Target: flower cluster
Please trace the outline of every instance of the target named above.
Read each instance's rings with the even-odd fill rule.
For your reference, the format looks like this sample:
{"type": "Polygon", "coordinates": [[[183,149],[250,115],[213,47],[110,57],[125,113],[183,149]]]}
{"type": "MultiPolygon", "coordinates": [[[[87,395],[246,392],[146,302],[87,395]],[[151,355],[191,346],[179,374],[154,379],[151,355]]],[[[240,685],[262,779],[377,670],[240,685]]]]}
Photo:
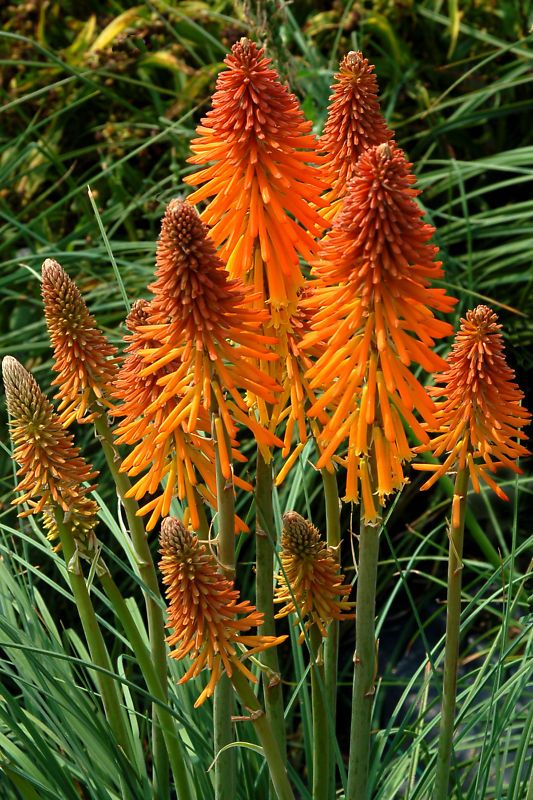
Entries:
{"type": "Polygon", "coordinates": [[[166,640],[171,648],[177,646],[169,655],[178,661],[189,655],[193,663],[180,680],[180,684],[198,676],[205,667],[210,673],[209,681],[195,703],[196,708],[213,694],[217,682],[224,672],[231,678],[234,669],[240,670],[250,681],[256,682],[256,678],[242,662],[247,657],[281,643],[286,637],[266,636],[246,633],[262,624],[264,616],[246,600],[239,601],[239,592],[234,588],[234,584],[220,573],[215,559],[204,544],[177,519],[168,517],[162,522],[160,540],[160,565],[169,605],[167,627],[174,630],[166,640]]]}
{"type": "Polygon", "coordinates": [[[351,51],[341,61],[332,89],[328,114],[322,135],[319,141],[319,149],[325,153],[322,171],[331,186],[331,190],[324,196],[328,203],[323,213],[328,220],[332,220],[340,210],[350,180],[354,174],[358,159],[365,150],[391,140],[393,135],[387,126],[381,114],[377,97],[378,87],[373,65],[359,52],[351,51]]]}
{"type": "Polygon", "coordinates": [[[79,423],[92,421],[97,413],[93,408],[95,401],[104,405],[109,405],[108,399],[117,368],[116,348],[111,345],[97,326],[94,317],[90,314],[78,288],[65,272],[59,263],[47,258],[42,265],[42,292],[46,322],[54,353],[54,367],[57,377],[52,384],[59,387],[56,399],[60,401],[58,409],[62,423],[67,427],[75,420],[79,423]]]}
{"type": "Polygon", "coordinates": [[[358,502],[361,494],[364,518],[373,523],[387,495],[401,487],[405,480],[402,465],[414,457],[404,431],[404,420],[423,442],[429,437],[412,412],[416,409],[427,423],[434,421],[432,400],[410,370],[413,362],[430,372],[446,364],[433,350],[435,340],[451,333],[451,326],[435,317],[432,311],[449,312],[456,301],[429,284],[442,275],[441,263],[434,260],[438,248],[428,242],[435,229],[421,221],[422,212],[413,200],[418,193],[412,186],[415,181],[402,151],[391,142],[367,149],[358,160],[341,213],[337,216],[332,232],[323,240],[313,293],[309,302],[314,311],[313,330],[306,339],[307,347],[325,340],[329,345],[308,372],[312,388],[323,392],[308,413],[312,416],[327,410],[330,418],[319,437],[324,449],[317,465],[323,466],[345,440],[349,450],[343,462],[347,469],[346,501],[358,502]],[[377,487],[377,506],[372,487],[377,487]]]}
{"type": "MultiPolygon", "coordinates": [[[[277,619],[297,612],[304,621],[306,630],[315,623],[323,637],[327,636],[327,627],[332,620],[341,620],[353,618],[354,613],[348,613],[354,604],[344,599],[351,593],[351,586],[345,582],[333,552],[322,539],[318,529],[296,512],[286,512],[283,517],[280,559],[282,569],[276,578],[278,585],[275,592],[275,603],[284,605],[276,615],[277,619]]],[[[300,642],[305,637],[302,631],[300,642]]]]}
{"type": "Polygon", "coordinates": [[[202,184],[188,199],[192,204],[212,197],[201,217],[211,227],[211,235],[231,276],[237,276],[253,286],[258,295],[257,308],[268,305],[275,330],[289,326],[303,282],[298,256],[309,260],[315,251],[314,237],[322,231],[324,224],[317,210],[324,204],[319,195],[327,186],[317,169],[316,141],[294,95],[280,82],[278,74],[255,43],[244,38],[235,44],[225,62],[228,68],[220,74],[210,110],[197,129],[198,137],[190,144],[194,154],[189,162],[205,167],[187,178],[186,182],[195,186],[202,184]]]}
{"type": "MultiPolygon", "coordinates": [[[[134,329],[130,337],[129,354],[116,380],[115,398],[121,401],[113,413],[124,418],[117,430],[117,441],[136,445],[122,466],[134,477],[148,466],[148,471],[135,485],[131,493],[139,500],[146,492],[155,493],[160,483],[166,478],[165,492],[143,506],[141,513],[152,512],[148,527],[153,528],[159,516],[167,514],[174,494],[187,501],[194,529],[198,529],[199,521],[193,487],[197,486],[206,499],[216,507],[213,441],[210,434],[211,414],[216,412],[221,443],[224,439],[223,430],[233,441],[237,423],[248,427],[262,446],[267,447],[280,442],[259,424],[249,410],[241,392],[252,392],[268,403],[274,403],[279,385],[251,361],[277,359],[277,354],[264,348],[277,340],[260,332],[267,315],[254,310],[251,292],[237,279],[230,279],[205,226],[191,205],[180,200],[172,200],[167,207],[158,244],[156,280],[150,287],[154,299],[137,306],[129,323],[134,329]]],[[[222,471],[228,481],[232,476],[230,454],[221,446],[222,471]]],[[[248,483],[235,477],[235,485],[251,490],[248,483]]]]}
{"type": "Polygon", "coordinates": [[[446,456],[442,464],[414,464],[415,469],[434,472],[432,476],[421,488],[426,490],[451,469],[463,470],[467,468],[475,491],[480,492],[480,481],[485,481],[501,499],[509,499],[489,474],[500,468],[508,468],[517,473],[522,472],[515,461],[521,457],[527,456],[529,452],[519,441],[527,438],[521,429],[530,423],[531,415],[521,404],[524,396],[514,381],[514,373],[506,363],[501,327],[494,312],[485,305],[480,305],[463,318],[445,369],[435,377],[435,382],[440,385],[429,390],[436,399],[436,425],[431,428],[435,433],[429,445],[417,448],[421,451],[430,449],[435,457],[446,456]]]}
{"type": "Polygon", "coordinates": [[[65,431],[51,404],[44,395],[34,379],[17,360],[7,355],[2,362],[3,377],[10,420],[10,432],[14,447],[13,458],[20,465],[17,475],[21,479],[17,486],[20,496],[14,500],[14,504],[26,503],[28,508],[18,515],[22,517],[41,513],[45,515],[45,526],[49,532],[49,539],[57,538],[56,513],[65,512],[65,522],[72,537],[83,547],[91,547],[97,518],[98,504],[88,496],[94,487],[87,485],[97,474],[81,457],[71,435],[65,431]]]}

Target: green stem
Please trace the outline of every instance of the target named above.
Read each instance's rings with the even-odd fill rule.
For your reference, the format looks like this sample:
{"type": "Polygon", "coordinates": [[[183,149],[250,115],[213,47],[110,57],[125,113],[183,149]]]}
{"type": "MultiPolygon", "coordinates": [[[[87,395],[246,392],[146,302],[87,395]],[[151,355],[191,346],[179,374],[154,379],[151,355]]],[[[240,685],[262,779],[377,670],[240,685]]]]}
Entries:
{"type": "Polygon", "coordinates": [[[347,800],[368,800],[368,778],[372,713],[375,688],[376,665],[375,614],[377,571],[379,550],[380,526],[366,524],[361,518],[359,544],[359,555],[356,606],[356,647],[354,657],[354,669],[350,745],[347,800]]]}
{"type": "MultiPolygon", "coordinates": [[[[218,756],[215,765],[215,800],[234,800],[236,792],[236,771],[235,756],[233,748],[220,751],[233,741],[233,727],[232,723],[233,695],[228,675],[222,675],[215,688],[213,714],[215,755],[218,756]]],[[[228,579],[233,580],[235,573],[235,506],[233,481],[225,478],[222,471],[219,445],[215,424],[217,408],[212,415],[212,433],[214,441],[218,515],[218,530],[217,537],[218,555],[221,568],[228,579]]],[[[225,427],[222,426],[226,453],[231,453],[231,444],[225,427]]]]}
{"type": "Polygon", "coordinates": [[[118,587],[107,569],[100,572],[99,576],[102,587],[107,595],[131,645],[149,692],[159,701],[156,705],[158,719],[164,739],[169,758],[175,785],[180,800],[192,800],[197,796],[191,789],[187,775],[187,769],[180,739],[177,735],[174,720],[166,707],[168,701],[152,661],[150,652],[146,646],[141,633],[118,587]]]}
{"type": "Polygon", "coordinates": [[[330,795],[330,775],[329,762],[331,752],[329,730],[327,722],[328,711],[327,704],[328,699],[325,681],[325,675],[323,655],[323,643],[322,636],[317,626],[313,625],[310,630],[310,638],[312,650],[311,657],[312,716],[313,726],[313,781],[312,794],[313,800],[327,800],[330,795]]]}
{"type": "MultiPolygon", "coordinates": [[[[75,560],[76,550],[75,543],[62,519],[62,511],[57,511],[56,516],[56,521],[62,547],[62,551],[67,565],[67,571],[70,584],[92,661],[95,666],[112,673],[112,663],[104,640],[101,631],[87,586],[78,559],[78,569],[72,564],[75,560]]],[[[121,703],[117,685],[110,676],[98,671],[96,678],[102,698],[107,719],[118,743],[133,764],[135,759],[124,708],[121,703]]]]}
{"type": "Polygon", "coordinates": [[[446,630],[443,693],[437,762],[434,800],[447,800],[453,741],[457,680],[457,670],[459,650],[461,603],[462,569],[462,558],[469,474],[466,468],[457,472],[452,506],[452,519],[449,532],[449,547],[446,630]]]}
{"type": "MultiPolygon", "coordinates": [[[[339,646],[339,624],[338,620],[333,620],[328,627],[328,635],[324,643],[325,679],[327,706],[327,712],[332,721],[332,735],[328,736],[330,784],[330,795],[335,796],[335,746],[334,738],[336,715],[338,658],[339,646]]],[[[328,546],[334,549],[336,561],[340,564],[340,543],[341,539],[340,516],[340,504],[336,473],[323,469],[321,472],[323,484],[326,515],[326,533],[328,546]]]]}
{"type": "MultiPolygon", "coordinates": [[[[126,474],[120,471],[120,457],[113,443],[112,433],[107,418],[103,413],[95,419],[95,428],[127,519],[143,589],[148,625],[148,630],[152,660],[165,696],[168,697],[168,686],[167,659],[163,610],[159,602],[160,592],[155,568],[143,521],[137,514],[139,507],[135,500],[126,496],[131,487],[130,481],[126,474]]],[[[157,707],[152,705],[154,779],[154,795],[168,796],[168,759],[162,733],[157,721],[157,707]]]]}
{"type": "MultiPolygon", "coordinates": [[[[255,497],[256,505],[256,602],[257,608],[264,616],[264,622],[259,628],[259,635],[276,636],[274,615],[273,593],[274,573],[274,558],[276,535],[272,498],[273,498],[273,478],[271,465],[267,464],[258,449],[255,497]]],[[[285,727],[283,697],[277,648],[273,647],[260,653],[260,661],[266,668],[263,678],[264,699],[267,716],[278,741],[278,745],[282,756],[286,757],[285,727]]]]}
{"type": "Polygon", "coordinates": [[[278,800],[294,800],[294,796],[288,777],[284,759],[281,754],[278,743],[268,719],[249,682],[240,672],[234,670],[231,680],[242,705],[250,712],[250,719],[255,729],[266,759],[269,769],[270,778],[274,787],[278,800]]]}

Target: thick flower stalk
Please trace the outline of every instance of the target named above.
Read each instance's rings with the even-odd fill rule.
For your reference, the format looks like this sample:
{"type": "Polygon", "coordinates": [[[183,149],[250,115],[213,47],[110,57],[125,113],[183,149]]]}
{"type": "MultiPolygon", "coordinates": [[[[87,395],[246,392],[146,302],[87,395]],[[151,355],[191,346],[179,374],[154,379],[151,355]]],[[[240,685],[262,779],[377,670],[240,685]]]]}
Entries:
{"type": "Polygon", "coordinates": [[[488,484],[500,498],[507,500],[507,496],[491,477],[500,467],[522,473],[516,461],[530,453],[519,441],[528,438],[521,429],[530,423],[531,415],[521,404],[524,396],[514,380],[514,373],[506,363],[501,326],[495,313],[486,305],[480,305],[463,317],[445,371],[435,376],[435,382],[440,385],[429,390],[436,401],[436,423],[430,445],[419,447],[420,451],[430,449],[436,458],[444,458],[441,464],[413,464],[415,469],[434,472],[421,489],[427,489],[448,472],[467,469],[474,491],[479,492],[481,482],[488,484]]]}
{"type": "Polygon", "coordinates": [[[111,345],[97,326],[95,319],[90,313],[77,287],[58,262],[47,258],[42,265],[42,292],[46,322],[54,353],[54,370],[58,374],[52,385],[60,387],[54,399],[59,400],[58,412],[65,428],[75,420],[80,423],[92,421],[95,417],[94,402],[108,406],[111,387],[117,368],[116,348],[111,345]]]}
{"type": "Polygon", "coordinates": [[[251,655],[281,643],[286,637],[261,636],[246,633],[261,624],[262,616],[249,601],[239,601],[239,593],[234,587],[234,583],[221,574],[214,556],[180,521],[168,516],[161,525],[160,548],[161,555],[160,566],[169,604],[167,627],[174,630],[166,640],[172,649],[169,657],[180,660],[187,656],[192,659],[192,664],[179,682],[183,683],[198,676],[205,667],[210,673],[208,683],[197,699],[195,707],[199,706],[214,693],[217,682],[224,673],[231,678],[235,669],[251,681],[256,683],[256,678],[242,662],[251,655]]]}
{"type": "Polygon", "coordinates": [[[88,496],[94,487],[88,484],[97,474],[83,459],[78,448],[73,445],[73,436],[66,432],[52,405],[41,391],[35,380],[15,358],[6,355],[2,363],[3,377],[10,421],[10,433],[14,448],[13,458],[20,465],[17,474],[20,479],[17,488],[21,495],[12,504],[27,504],[28,508],[20,513],[21,517],[43,513],[48,536],[52,540],[58,536],[55,514],[62,511],[68,521],[68,531],[75,540],[80,550],[92,547],[94,543],[94,529],[96,525],[98,505],[88,496]]]}
{"type": "Polygon", "coordinates": [[[378,86],[374,68],[360,52],[350,51],[341,61],[332,89],[328,114],[322,135],[319,140],[318,149],[326,155],[322,166],[322,173],[331,187],[324,197],[328,204],[322,213],[326,219],[333,220],[341,208],[348,184],[355,172],[358,159],[365,150],[377,145],[390,141],[393,137],[381,114],[378,98],[378,86]]]}
{"type": "Polygon", "coordinates": [[[210,110],[197,129],[198,137],[191,144],[194,155],[190,162],[204,168],[185,179],[192,186],[203,185],[188,198],[192,204],[212,197],[201,217],[212,228],[211,235],[232,277],[240,277],[255,288],[257,308],[268,305],[274,329],[290,327],[290,317],[294,314],[303,280],[299,264],[299,254],[309,261],[315,251],[314,237],[322,232],[324,224],[316,209],[321,207],[320,192],[327,187],[315,166],[319,163],[310,122],[306,120],[296,98],[280,81],[277,72],[269,66],[271,62],[253,42],[243,37],[224,61],[228,68],[220,74],[210,110]]]}
{"type": "MultiPolygon", "coordinates": [[[[260,333],[266,314],[253,311],[248,301],[249,291],[237,280],[230,279],[201,220],[189,204],[175,199],[167,207],[158,244],[156,281],[150,287],[154,295],[151,303],[138,306],[130,323],[134,327],[128,357],[121,370],[114,395],[122,401],[114,413],[125,418],[117,430],[117,442],[137,443],[135,449],[126,459],[122,467],[135,476],[151,463],[148,471],[132,489],[138,499],[146,492],[157,493],[160,482],[166,477],[165,492],[142,507],[141,513],[153,512],[147,527],[152,528],[160,515],[166,515],[177,483],[177,495],[188,502],[193,528],[198,529],[199,520],[192,488],[198,484],[199,491],[214,506],[216,490],[213,443],[210,434],[210,413],[217,408],[220,442],[223,428],[234,441],[238,424],[248,426],[262,446],[267,447],[279,441],[261,426],[250,413],[242,392],[252,392],[273,403],[279,388],[275,381],[252,363],[249,359],[274,359],[278,356],[264,347],[277,341],[260,333]]],[[[232,475],[231,450],[222,449],[222,467],[227,481],[232,475]]],[[[250,485],[236,477],[235,485],[251,490],[250,485]]]]}
{"type": "MultiPolygon", "coordinates": [[[[274,603],[283,605],[275,618],[280,618],[297,613],[296,625],[302,620],[306,629],[315,624],[323,637],[327,637],[327,626],[333,620],[351,619],[355,616],[351,611],[354,604],[346,599],[351,591],[351,586],[345,583],[335,555],[320,535],[319,530],[295,511],[284,513],[280,553],[281,571],[276,577],[277,583],[274,603]]],[[[305,638],[302,631],[300,641],[305,638]]]]}
{"type": "Polygon", "coordinates": [[[415,179],[402,151],[393,144],[385,143],[365,151],[359,160],[342,209],[331,232],[323,242],[314,291],[309,302],[314,309],[313,332],[304,340],[309,348],[321,341],[329,342],[322,355],[309,370],[312,388],[323,392],[309,412],[311,417],[327,410],[330,418],[320,437],[323,450],[317,465],[321,468],[345,441],[348,449],[342,461],[347,470],[346,501],[361,503],[364,521],[375,522],[387,497],[405,483],[403,465],[414,457],[404,430],[404,421],[421,441],[428,442],[428,435],[415,416],[415,411],[428,423],[434,422],[433,402],[411,370],[418,365],[431,372],[446,364],[433,350],[435,340],[451,333],[451,325],[436,318],[432,311],[450,312],[455,302],[443,289],[431,287],[431,281],[442,276],[441,262],[434,260],[439,248],[428,242],[435,229],[421,221],[422,212],[413,199],[419,192],[412,187],[415,179]]]}

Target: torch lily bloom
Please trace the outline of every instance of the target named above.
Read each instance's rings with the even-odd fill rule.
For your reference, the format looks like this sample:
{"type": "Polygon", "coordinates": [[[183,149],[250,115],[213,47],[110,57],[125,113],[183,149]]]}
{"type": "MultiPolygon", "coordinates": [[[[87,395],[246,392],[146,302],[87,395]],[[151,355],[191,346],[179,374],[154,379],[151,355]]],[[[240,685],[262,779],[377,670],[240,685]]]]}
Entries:
{"type": "MultiPolygon", "coordinates": [[[[157,252],[157,280],[150,288],[155,294],[150,324],[144,328],[145,335],[158,343],[141,351],[146,365],[142,372],[145,376],[176,359],[181,364],[157,382],[161,388],[159,404],[182,392],[188,406],[188,430],[194,430],[200,405],[207,411],[217,405],[229,435],[235,434],[234,420],[249,427],[260,443],[275,444],[275,438],[262,429],[248,413],[248,407],[238,391],[253,392],[268,403],[274,403],[280,387],[275,381],[248,360],[277,360],[277,354],[265,349],[266,345],[275,344],[278,339],[262,335],[261,330],[267,313],[252,309],[253,297],[240,281],[230,279],[205,226],[191,205],[179,200],[169,202],[163,221],[157,252]],[[222,395],[221,385],[227,390],[229,397],[222,395]]],[[[163,431],[172,432],[164,424],[163,431]]]]}
{"type": "Polygon", "coordinates": [[[329,206],[321,213],[328,220],[333,220],[342,206],[342,200],[346,193],[348,184],[355,172],[358,159],[364,150],[391,140],[394,136],[382,117],[377,97],[378,91],[377,79],[374,73],[374,68],[360,52],[350,51],[341,62],[332,89],[328,114],[322,135],[319,140],[318,149],[326,155],[321,169],[332,188],[325,196],[329,206]]]}
{"type": "Polygon", "coordinates": [[[98,508],[97,503],[88,496],[94,487],[85,485],[97,475],[80,455],[79,448],[74,446],[72,435],[66,432],[52,405],[41,391],[35,380],[15,358],[6,355],[2,363],[3,377],[10,421],[10,433],[14,448],[13,456],[20,466],[16,476],[21,478],[17,488],[21,495],[13,500],[13,504],[27,503],[28,509],[19,513],[20,517],[43,513],[50,540],[57,537],[55,514],[61,510],[65,513],[65,521],[72,536],[84,548],[92,543],[98,508]]]}
{"type": "Polygon", "coordinates": [[[243,37],[224,61],[228,68],[220,74],[210,110],[197,129],[198,137],[190,145],[194,155],[189,161],[204,168],[185,179],[191,186],[203,185],[188,198],[192,204],[212,197],[201,217],[212,228],[211,235],[231,275],[251,284],[257,294],[256,307],[268,306],[274,328],[285,328],[296,308],[299,290],[303,284],[298,255],[310,261],[316,249],[314,237],[323,231],[324,223],[316,209],[321,207],[320,193],[327,187],[315,166],[320,160],[316,153],[316,141],[311,132],[311,122],[306,120],[296,98],[281,81],[261,48],[243,37]]]}
{"type": "MultiPolygon", "coordinates": [[[[351,593],[351,586],[345,582],[333,552],[322,539],[318,529],[296,512],[284,513],[280,557],[282,570],[276,577],[278,585],[275,591],[275,604],[285,603],[283,607],[276,615],[277,619],[297,612],[304,621],[306,630],[315,623],[323,637],[327,637],[327,627],[332,620],[350,619],[354,617],[354,613],[348,613],[354,604],[344,599],[351,593]]],[[[299,641],[303,641],[304,635],[302,631],[299,641]]]]}
{"type": "Polygon", "coordinates": [[[433,350],[435,340],[451,333],[451,325],[435,318],[432,311],[449,312],[456,301],[442,289],[430,287],[431,281],[442,276],[441,262],[434,261],[438,248],[428,242],[435,229],[421,221],[422,213],[413,199],[419,192],[411,187],[415,180],[400,148],[387,143],[366,150],[359,160],[342,209],[330,234],[323,241],[320,260],[315,270],[317,279],[310,303],[314,309],[313,330],[303,342],[309,347],[322,340],[328,347],[308,372],[312,388],[324,391],[308,413],[312,416],[328,409],[329,421],[321,433],[322,453],[317,465],[321,468],[345,441],[349,446],[343,462],[347,468],[346,501],[358,502],[361,490],[364,520],[372,523],[379,517],[373,486],[377,489],[378,505],[383,505],[386,497],[405,483],[402,465],[414,457],[404,430],[404,420],[422,442],[429,437],[412,412],[417,411],[428,424],[434,422],[434,404],[410,370],[413,363],[433,372],[446,364],[433,350]]]}
{"type": "Polygon", "coordinates": [[[58,262],[47,258],[42,265],[42,292],[46,322],[54,353],[54,369],[58,374],[52,385],[60,387],[54,399],[60,400],[58,411],[62,422],[66,428],[75,420],[80,423],[91,422],[97,415],[91,407],[94,401],[109,406],[108,398],[117,367],[116,348],[111,345],[97,326],[94,318],[90,313],[77,287],[58,262]]]}
{"type": "MultiPolygon", "coordinates": [[[[133,477],[151,464],[148,472],[131,490],[137,500],[147,492],[156,493],[159,483],[167,477],[165,492],[142,507],[140,513],[153,512],[147,527],[153,529],[160,515],[168,514],[176,480],[178,497],[187,499],[194,529],[198,529],[199,521],[193,489],[197,484],[201,494],[215,507],[216,484],[210,413],[216,411],[217,423],[234,440],[238,423],[250,428],[261,446],[268,447],[280,441],[255,420],[240,392],[251,392],[274,404],[280,386],[249,360],[274,360],[278,356],[264,347],[277,341],[260,333],[267,313],[254,311],[248,301],[249,290],[238,280],[231,280],[216,252],[205,226],[189,203],[174,199],[167,207],[158,244],[156,281],[149,287],[154,294],[152,301],[136,308],[130,323],[134,327],[128,357],[121,370],[116,384],[115,397],[122,401],[114,413],[125,418],[117,430],[117,443],[138,444],[122,465],[133,477]]],[[[232,477],[231,454],[221,448],[222,469],[226,480],[232,477]]],[[[251,490],[251,485],[235,476],[235,485],[251,490]]]]}
{"type": "Polygon", "coordinates": [[[431,395],[436,398],[436,425],[431,427],[435,433],[430,444],[419,447],[418,452],[430,449],[436,458],[446,457],[441,465],[414,463],[414,469],[434,472],[421,489],[426,490],[451,469],[462,470],[467,468],[475,491],[480,492],[480,480],[489,485],[500,498],[507,500],[507,496],[489,475],[502,467],[521,473],[516,460],[531,453],[519,442],[527,438],[521,429],[531,422],[531,414],[521,405],[524,395],[514,381],[514,373],[506,363],[501,327],[496,314],[487,306],[479,305],[462,319],[446,368],[434,380],[441,386],[430,389],[431,395]]]}
{"type": "Polygon", "coordinates": [[[172,649],[169,657],[180,660],[189,655],[192,665],[178,682],[183,683],[198,676],[205,667],[210,671],[209,681],[194,704],[196,708],[213,694],[218,680],[224,672],[231,678],[235,668],[255,683],[258,679],[242,664],[243,659],[280,643],[287,638],[246,633],[262,624],[264,615],[246,600],[239,601],[239,593],[232,582],[219,573],[216,559],[203,543],[177,519],[168,517],[162,522],[160,540],[160,568],[166,588],[166,596],[169,603],[167,627],[174,630],[166,640],[172,649]]]}
{"type": "Polygon", "coordinates": [[[156,495],[139,510],[140,515],[151,513],[146,528],[152,530],[161,516],[169,515],[171,501],[174,496],[187,501],[193,526],[198,528],[200,524],[195,488],[208,502],[215,505],[216,484],[213,445],[209,432],[211,423],[205,410],[197,422],[197,430],[189,434],[184,423],[175,427],[171,436],[159,437],[163,421],[176,416],[183,396],[171,397],[162,405],[157,402],[161,391],[157,383],[160,378],[179,365],[179,361],[169,363],[147,376],[140,375],[145,364],[139,351],[147,346],[147,341],[139,332],[149,319],[149,303],[145,299],[134,302],[125,324],[132,333],[124,338],[130,343],[127,349],[128,354],[116,379],[113,396],[119,402],[113,412],[114,416],[123,417],[115,430],[116,444],[127,444],[134,446],[121,463],[121,469],[133,477],[145,472],[133,485],[128,495],[139,500],[147,494],[156,495]],[[161,482],[165,482],[165,491],[159,491],[161,482]]]}

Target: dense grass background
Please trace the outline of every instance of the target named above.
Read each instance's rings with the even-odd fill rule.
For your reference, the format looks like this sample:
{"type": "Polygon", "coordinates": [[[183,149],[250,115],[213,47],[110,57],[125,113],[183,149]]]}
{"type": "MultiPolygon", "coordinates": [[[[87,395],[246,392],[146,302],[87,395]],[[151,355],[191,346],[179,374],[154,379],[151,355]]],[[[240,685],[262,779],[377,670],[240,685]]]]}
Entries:
{"type": "MultiPolygon", "coordinates": [[[[532,408],[533,299],[531,178],[533,170],[531,67],[528,4],[510,0],[332,3],[152,2],[131,7],[126,2],[39,2],[31,0],[0,8],[1,123],[0,128],[0,355],[14,354],[30,368],[45,389],[50,379],[50,355],[40,300],[39,271],[45,256],[59,260],[85,293],[90,307],[113,341],[121,341],[125,302],[144,295],[152,275],[155,240],[166,201],[187,191],[181,182],[194,128],[205,111],[226,51],[244,33],[267,43],[268,51],[320,132],[332,77],[340,57],[349,49],[361,49],[376,65],[385,116],[416,167],[424,208],[436,228],[450,290],[459,298],[457,317],[480,301],[493,305],[505,327],[508,356],[532,408]],[[105,238],[86,191],[91,186],[105,238]]],[[[141,745],[149,731],[142,710],[149,700],[138,690],[138,673],[103,598],[98,604],[131,713],[139,728],[138,762],[132,771],[121,760],[104,719],[94,713],[87,653],[78,633],[64,567],[32,522],[17,523],[9,507],[14,481],[4,426],[0,456],[0,747],[1,797],[117,798],[120,789],[127,798],[150,797],[141,745]]],[[[527,578],[531,576],[532,479],[527,473],[522,477],[501,476],[511,501],[507,506],[487,492],[471,498],[464,577],[465,608],[456,775],[456,798],[525,798],[533,729],[531,616],[527,604],[527,578]]],[[[445,485],[427,496],[418,494],[415,475],[391,509],[382,543],[379,596],[380,670],[373,763],[374,797],[429,797],[441,675],[434,671],[443,644],[447,505],[445,485]]],[[[311,736],[305,653],[293,645],[293,667],[285,674],[292,775],[304,797],[311,736]]],[[[194,687],[180,687],[172,707],[190,740],[201,797],[212,797],[210,777],[204,773],[212,759],[207,707],[193,714],[194,687]]],[[[303,458],[276,500],[281,511],[296,507],[320,524],[324,516],[316,477],[303,458]]],[[[111,563],[121,534],[113,490],[104,473],[100,479],[101,535],[111,563]]],[[[266,797],[266,777],[257,753],[240,750],[240,798],[266,797]]],[[[345,761],[350,692],[346,685],[339,702],[339,766],[345,761]]],[[[352,628],[342,628],[341,671],[348,684],[353,650],[352,628]]],[[[133,607],[139,600],[132,564],[116,564],[133,607]]],[[[344,563],[353,577],[350,508],[344,509],[344,563]]],[[[252,542],[240,541],[243,588],[249,588],[252,542]]],[[[89,431],[80,432],[88,456],[101,463],[89,431]]],[[[253,734],[242,723],[239,738],[253,742],[253,734]]],[[[254,513],[244,498],[243,514],[254,513]]]]}

